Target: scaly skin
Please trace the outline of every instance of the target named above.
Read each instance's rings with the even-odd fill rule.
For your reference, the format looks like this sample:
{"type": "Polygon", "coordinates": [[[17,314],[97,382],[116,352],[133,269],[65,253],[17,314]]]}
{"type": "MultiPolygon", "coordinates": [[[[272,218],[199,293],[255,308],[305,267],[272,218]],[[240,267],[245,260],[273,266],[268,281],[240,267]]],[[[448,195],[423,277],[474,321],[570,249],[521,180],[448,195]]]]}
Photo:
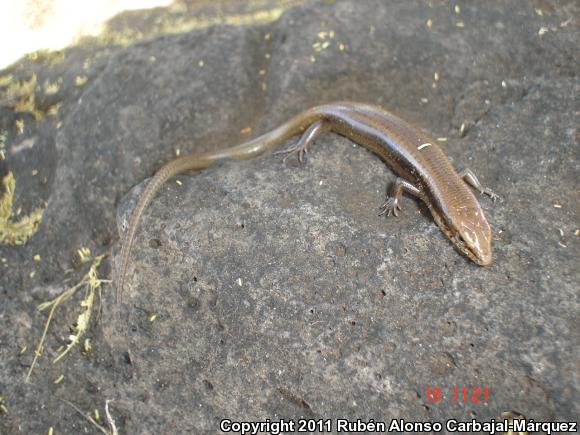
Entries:
{"type": "Polygon", "coordinates": [[[467,170],[460,176],[453,168],[449,160],[434,141],[417,128],[379,107],[350,102],[340,102],[312,108],[296,116],[270,132],[240,145],[213,152],[187,155],[171,161],[158,170],[148,183],[131,216],[128,229],[123,239],[117,289],[117,302],[121,301],[132,245],[144,211],[163,184],[172,177],[186,171],[205,169],[221,161],[250,159],[270,150],[296,135],[304,133],[298,143],[284,152],[296,155],[301,161],[309,145],[323,132],[332,131],[348,138],[375,153],[385,161],[399,176],[383,209],[383,213],[397,215],[400,208],[400,198],[403,192],[413,195],[425,202],[438,225],[460,251],[482,267],[492,262],[491,239],[491,230],[477,201],[467,184],[496,199],[497,195],[481,186],[472,172],[467,170]]]}

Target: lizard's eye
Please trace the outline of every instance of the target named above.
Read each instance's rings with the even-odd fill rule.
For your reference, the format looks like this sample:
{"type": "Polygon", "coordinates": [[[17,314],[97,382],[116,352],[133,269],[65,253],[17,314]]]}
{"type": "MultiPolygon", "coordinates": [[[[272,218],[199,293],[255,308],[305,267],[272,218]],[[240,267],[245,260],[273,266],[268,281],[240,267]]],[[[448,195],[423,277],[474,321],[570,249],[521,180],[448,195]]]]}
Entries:
{"type": "Polygon", "coordinates": [[[463,238],[459,232],[457,232],[455,233],[455,237],[457,241],[458,244],[464,245],[466,244],[463,238]]]}

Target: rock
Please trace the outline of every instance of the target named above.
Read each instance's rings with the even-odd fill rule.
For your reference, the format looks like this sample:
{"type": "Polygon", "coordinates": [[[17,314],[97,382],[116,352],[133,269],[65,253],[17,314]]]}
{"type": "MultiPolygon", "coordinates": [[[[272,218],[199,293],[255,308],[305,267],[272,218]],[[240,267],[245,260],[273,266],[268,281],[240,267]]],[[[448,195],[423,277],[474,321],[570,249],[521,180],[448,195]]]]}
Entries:
{"type": "Polygon", "coordinates": [[[24,213],[46,200],[48,204],[39,230],[24,247],[0,247],[0,256],[7,259],[0,285],[5,297],[0,365],[2,392],[10,411],[3,428],[42,433],[51,425],[62,432],[77,432],[89,423],[53,397],[65,397],[87,413],[114,398],[110,409],[122,433],[165,432],[215,433],[220,419],[245,420],[317,418],[446,420],[489,420],[512,408],[535,420],[572,420],[578,415],[576,363],[570,352],[578,347],[577,308],[577,198],[573,186],[578,184],[578,113],[577,6],[565,1],[539,15],[528,2],[462,3],[458,14],[448,3],[346,1],[306,2],[289,9],[274,23],[250,26],[213,26],[182,34],[153,37],[124,47],[110,47],[85,71],[82,66],[93,47],[72,48],[58,65],[24,61],[7,72],[18,75],[34,69],[38,83],[66,73],[69,78],[49,103],[62,102],[58,116],[44,115],[20,136],[14,131],[15,103],[0,112],[0,125],[7,130],[7,159],[0,164],[15,173],[24,213]],[[31,385],[20,384],[32,353],[16,356],[24,343],[32,350],[42,328],[43,317],[33,311],[37,303],[54,297],[79,246],[89,246],[94,254],[113,247],[113,263],[101,272],[114,277],[120,229],[148,175],[179,153],[232,146],[274,127],[312,105],[343,99],[377,103],[422,127],[434,137],[459,169],[468,166],[504,199],[499,204],[479,198],[494,231],[494,263],[486,269],[474,265],[456,251],[421,204],[405,198],[400,218],[378,218],[377,210],[394,175],[377,157],[346,139],[329,133],[319,139],[302,167],[269,154],[250,161],[229,163],[167,182],[146,212],[131,257],[124,307],[114,307],[111,286],[104,287],[102,319],[89,331],[93,351],[86,356],[74,352],[54,366],[50,362],[81,307],[69,303],[57,314],[31,385]],[[453,387],[469,389],[469,404],[452,402],[453,387]],[[441,388],[442,401],[436,406],[426,394],[426,386],[441,388]],[[13,153],[11,146],[35,135],[35,146],[13,153]],[[473,403],[477,390],[490,390],[487,403],[473,403]],[[47,183],[24,175],[38,167],[47,183]],[[81,87],[72,84],[82,70],[88,79],[81,87]],[[63,372],[66,380],[56,385],[51,382],[63,372]],[[418,400],[409,400],[409,391],[417,392],[418,400]],[[34,264],[34,253],[47,260],[34,264]]]}

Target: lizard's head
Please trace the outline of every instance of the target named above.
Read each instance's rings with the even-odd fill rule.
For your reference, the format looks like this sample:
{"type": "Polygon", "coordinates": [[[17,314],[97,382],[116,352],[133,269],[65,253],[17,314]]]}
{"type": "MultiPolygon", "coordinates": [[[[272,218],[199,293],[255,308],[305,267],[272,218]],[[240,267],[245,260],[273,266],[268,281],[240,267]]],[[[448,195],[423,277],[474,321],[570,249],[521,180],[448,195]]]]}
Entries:
{"type": "Polygon", "coordinates": [[[484,266],[489,265],[492,260],[492,253],[491,244],[492,238],[491,229],[485,218],[481,209],[469,214],[462,212],[458,219],[454,219],[452,229],[453,233],[449,236],[458,249],[479,265],[484,266]]]}
{"type": "Polygon", "coordinates": [[[474,209],[470,208],[461,208],[439,224],[445,233],[452,241],[459,250],[480,266],[486,266],[490,264],[492,260],[492,247],[491,249],[492,236],[491,229],[481,209],[478,207],[474,209]]]}

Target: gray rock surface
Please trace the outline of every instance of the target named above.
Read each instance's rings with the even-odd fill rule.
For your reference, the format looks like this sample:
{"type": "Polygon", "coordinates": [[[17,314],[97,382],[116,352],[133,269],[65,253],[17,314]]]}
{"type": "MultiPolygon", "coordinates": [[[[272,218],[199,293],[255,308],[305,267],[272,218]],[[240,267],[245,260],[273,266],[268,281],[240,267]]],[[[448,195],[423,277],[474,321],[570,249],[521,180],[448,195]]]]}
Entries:
{"type": "Polygon", "coordinates": [[[61,434],[97,430],[57,397],[67,399],[88,413],[112,398],[111,411],[122,433],[215,433],[220,420],[337,419],[440,421],[451,418],[489,420],[512,408],[537,421],[576,419],[579,413],[578,234],[579,118],[578,6],[573,2],[459,2],[459,12],[448,2],[306,2],[290,9],[272,24],[249,26],[214,26],[178,35],[156,36],[125,47],[80,46],[69,50],[61,63],[22,61],[7,72],[21,77],[34,70],[39,82],[65,77],[57,96],[37,95],[38,107],[61,103],[60,113],[37,120],[7,104],[0,111],[0,128],[7,131],[8,158],[0,163],[1,171],[13,170],[20,190],[16,200],[25,212],[48,201],[40,231],[23,247],[0,246],[1,267],[0,390],[10,413],[0,415],[0,429],[6,433],[42,433],[52,426],[61,434]],[[146,213],[132,254],[124,307],[114,307],[111,285],[104,288],[102,314],[88,331],[94,348],[87,356],[76,351],[57,364],[50,363],[79,312],[79,304],[67,303],[55,318],[41,359],[30,384],[22,383],[45,318],[34,310],[37,303],[51,298],[64,288],[64,273],[79,246],[89,246],[96,254],[112,247],[114,255],[102,272],[111,277],[117,257],[119,232],[144,183],[159,165],[180,153],[230,146],[267,130],[312,105],[343,99],[377,103],[430,132],[459,169],[467,165],[504,199],[494,205],[484,197],[480,201],[494,230],[494,263],[486,269],[474,265],[455,250],[420,203],[405,198],[400,218],[379,218],[376,213],[395,174],[368,151],[334,134],[325,134],[308,155],[307,165],[299,166],[271,155],[180,176],[163,188],[146,213]],[[452,387],[490,388],[486,403],[452,401],[452,387]],[[440,387],[445,395],[440,403],[427,400],[426,387],[440,387]],[[27,130],[19,136],[14,130],[14,120],[26,117],[27,130]],[[80,73],[88,76],[85,86],[70,85],[80,73]],[[18,176],[37,168],[39,177],[18,176]],[[16,147],[31,138],[33,147],[16,147]]]}

